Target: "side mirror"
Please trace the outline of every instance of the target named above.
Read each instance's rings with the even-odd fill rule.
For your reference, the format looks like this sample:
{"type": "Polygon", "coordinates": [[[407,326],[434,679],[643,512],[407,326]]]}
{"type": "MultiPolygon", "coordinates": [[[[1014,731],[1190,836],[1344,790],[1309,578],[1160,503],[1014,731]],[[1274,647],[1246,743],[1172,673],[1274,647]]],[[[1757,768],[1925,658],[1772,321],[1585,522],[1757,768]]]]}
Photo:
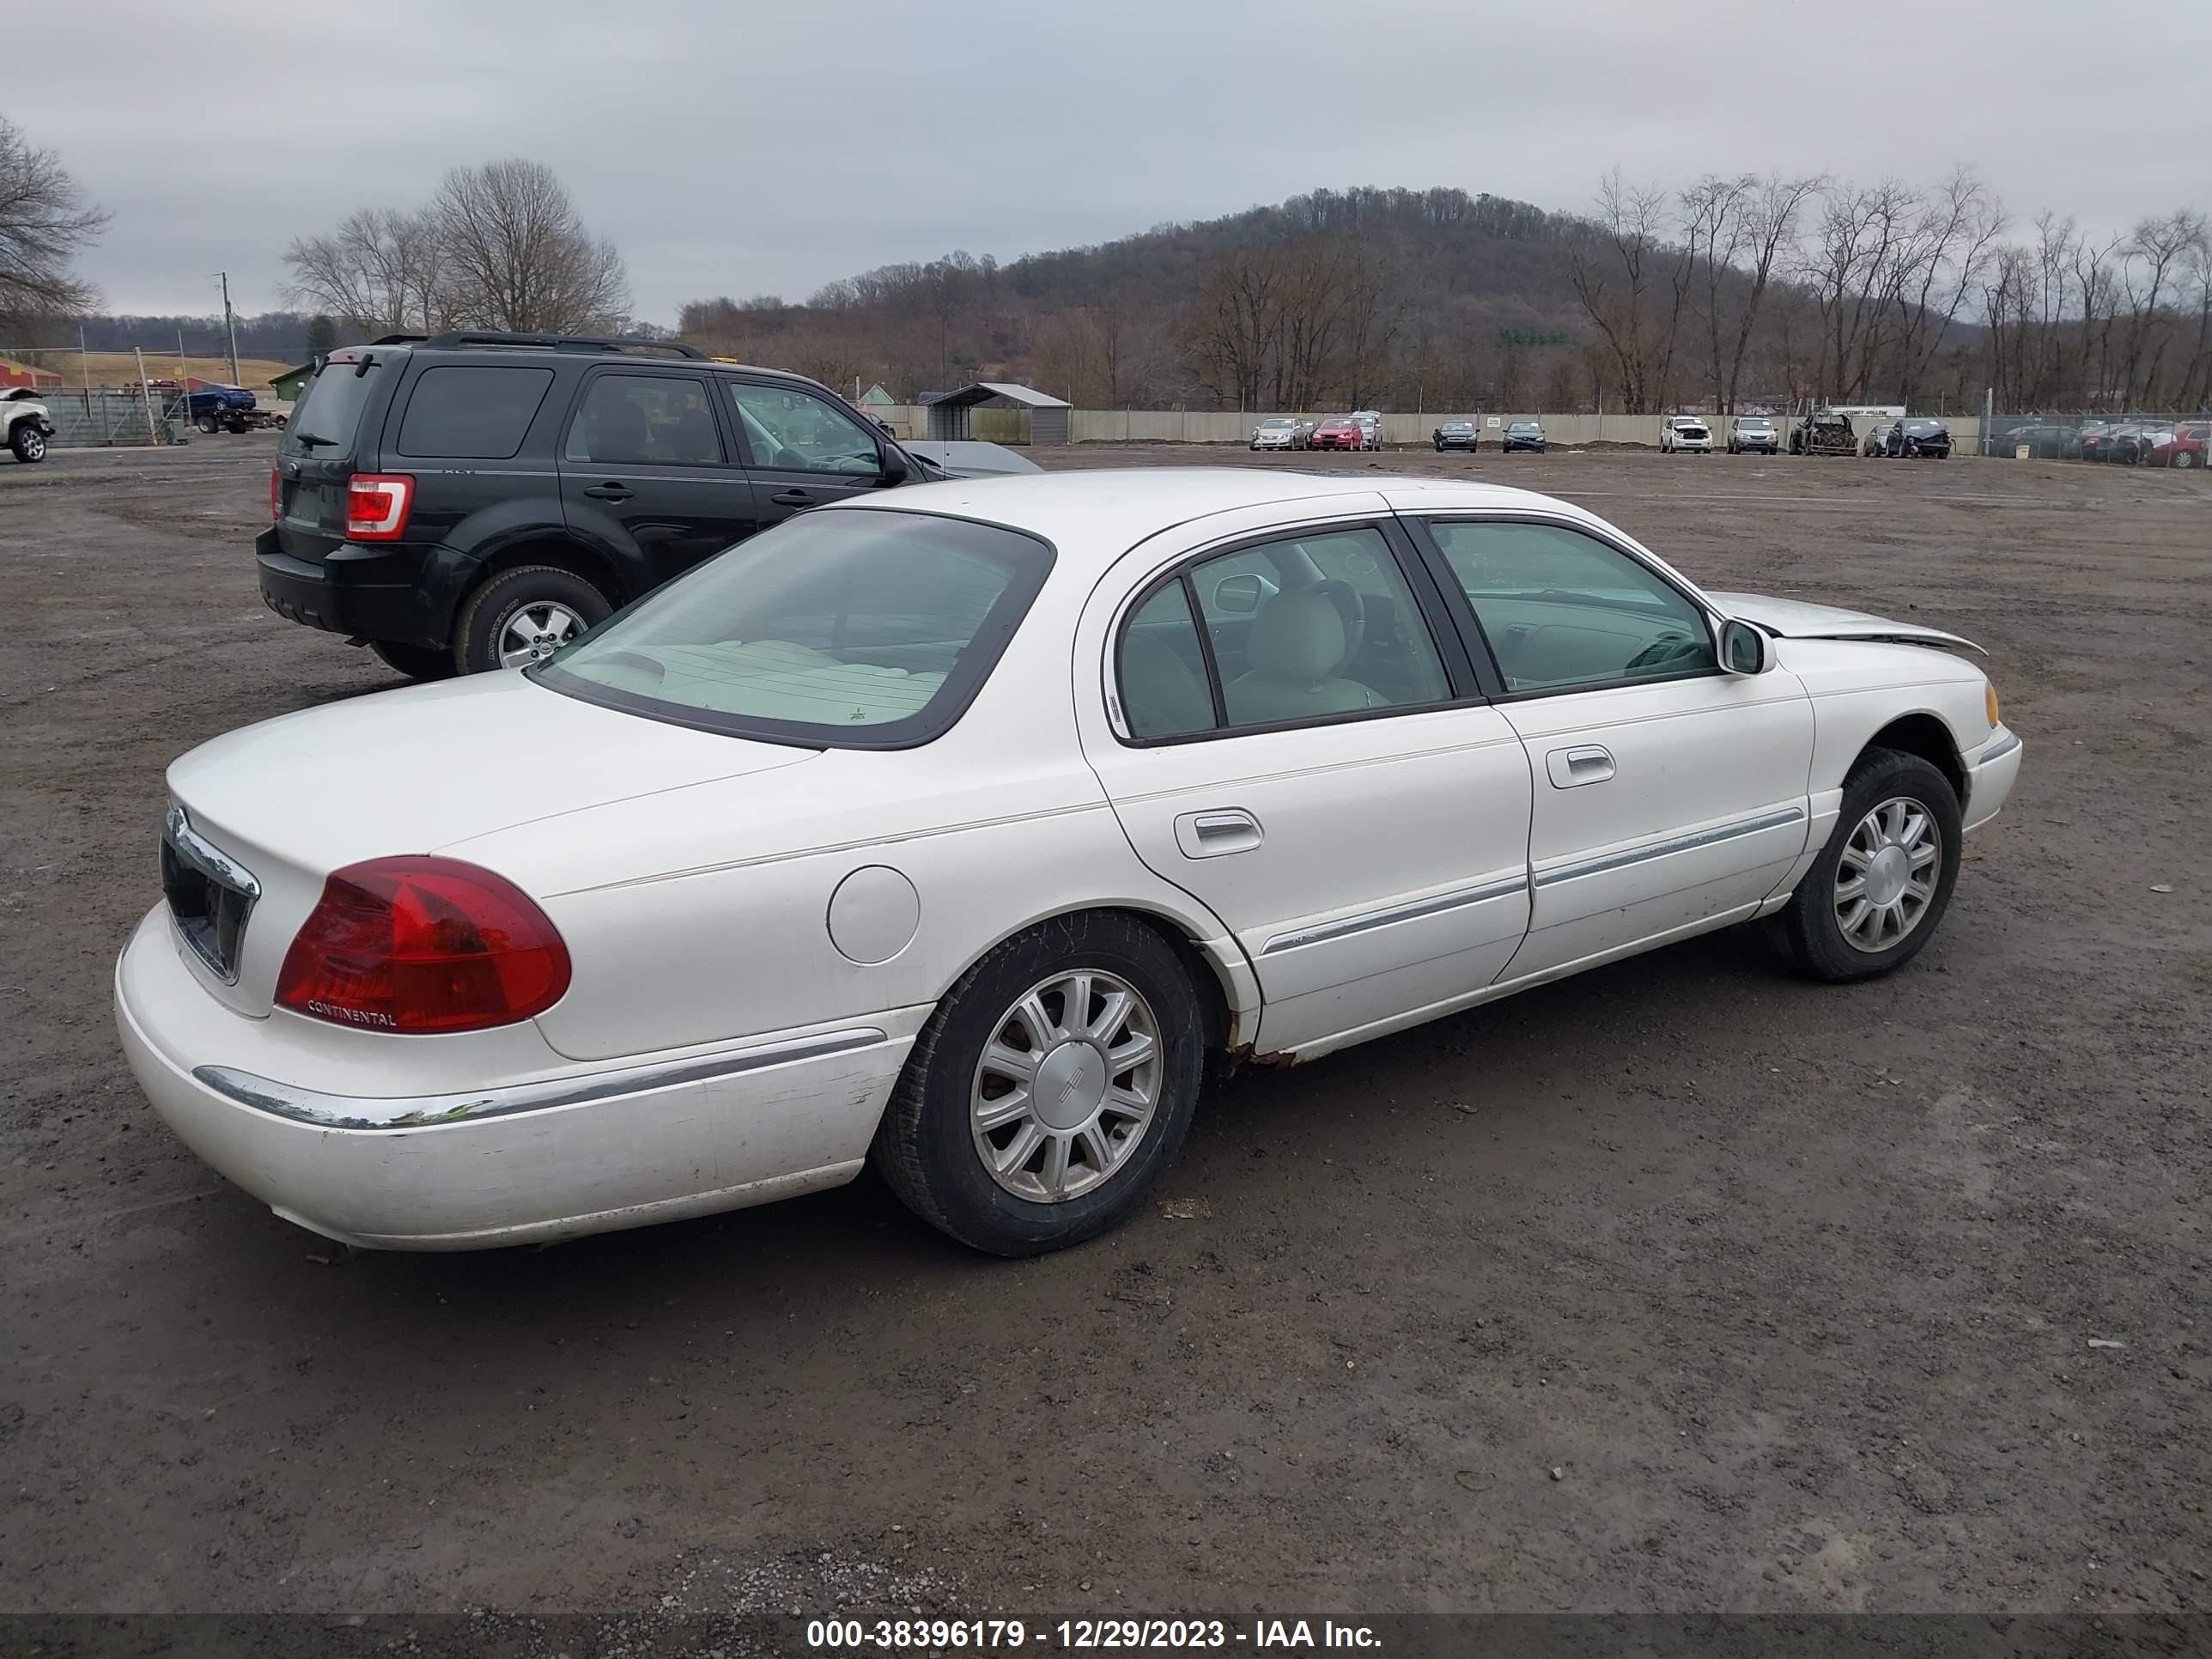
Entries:
{"type": "Polygon", "coordinates": [[[1256,611],[1266,595],[1262,578],[1255,572],[1225,576],[1216,584],[1212,594],[1214,610],[1224,615],[1249,615],[1256,611]]]}
{"type": "Polygon", "coordinates": [[[911,469],[905,453],[895,445],[886,445],[879,451],[880,483],[887,487],[904,483],[911,475],[911,469]]]}
{"type": "Polygon", "coordinates": [[[1741,620],[1731,619],[1723,622],[1718,636],[1720,665],[1726,672],[1739,675],[1755,675],[1767,672],[1774,665],[1770,637],[1755,625],[1741,620]]]}

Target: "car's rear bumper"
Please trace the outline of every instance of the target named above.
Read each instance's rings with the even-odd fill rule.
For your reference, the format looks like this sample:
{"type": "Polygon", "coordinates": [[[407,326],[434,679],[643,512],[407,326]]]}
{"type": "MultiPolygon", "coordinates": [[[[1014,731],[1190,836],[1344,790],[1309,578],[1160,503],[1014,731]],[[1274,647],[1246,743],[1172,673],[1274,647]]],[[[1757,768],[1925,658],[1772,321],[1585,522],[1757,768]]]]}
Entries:
{"type": "Polygon", "coordinates": [[[469,562],[444,547],[403,545],[388,548],[343,542],[319,562],[286,554],[273,527],[257,537],[255,548],[260,591],[265,606],[288,620],[351,637],[436,647],[447,645],[457,599],[465,586],[460,568],[469,562]]]}
{"type": "Polygon", "coordinates": [[[206,994],[180,956],[165,911],[158,906],[142,923],[116,965],[116,1020],[128,1064],[156,1112],[204,1160],[288,1219],[331,1238],[367,1248],[442,1250],[487,1248],[581,1235],[747,1206],[846,1182],[857,1173],[926,1009],[871,1017],[844,1028],[765,1036],[732,1048],[671,1061],[581,1070],[428,1099],[342,1097],[258,1075],[256,1054],[278,1045],[206,994]]]}
{"type": "Polygon", "coordinates": [[[1996,817],[2008,799],[2019,775],[2024,750],[2021,738],[2001,725],[1976,752],[1965,757],[1968,784],[1966,799],[1962,806],[1965,830],[1978,829],[1996,817]]]}

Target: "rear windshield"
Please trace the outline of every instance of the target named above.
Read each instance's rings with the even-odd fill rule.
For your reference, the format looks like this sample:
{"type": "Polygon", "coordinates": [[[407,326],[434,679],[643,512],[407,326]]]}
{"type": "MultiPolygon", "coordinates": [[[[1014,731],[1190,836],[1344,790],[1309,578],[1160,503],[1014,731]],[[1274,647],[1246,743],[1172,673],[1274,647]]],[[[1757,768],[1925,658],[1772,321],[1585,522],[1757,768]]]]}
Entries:
{"type": "Polygon", "coordinates": [[[902,748],[931,741],[951,727],[980,690],[1049,572],[1054,554],[1044,541],[1002,527],[901,510],[860,509],[805,514],[726,552],[567,646],[533,674],[553,690],[632,712],[726,734],[817,747],[902,748]]]}
{"type": "Polygon", "coordinates": [[[286,422],[283,451],[325,460],[352,458],[362,410],[385,375],[392,370],[385,355],[368,350],[358,362],[337,359],[326,362],[301,393],[286,422]]]}

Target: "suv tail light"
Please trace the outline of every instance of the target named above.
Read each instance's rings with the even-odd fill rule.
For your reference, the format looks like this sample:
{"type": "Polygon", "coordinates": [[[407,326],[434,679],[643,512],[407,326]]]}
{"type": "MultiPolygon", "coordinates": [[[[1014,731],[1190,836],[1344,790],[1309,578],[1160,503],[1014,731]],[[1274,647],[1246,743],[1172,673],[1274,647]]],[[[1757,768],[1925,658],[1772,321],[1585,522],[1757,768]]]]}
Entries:
{"type": "Polygon", "coordinates": [[[281,501],[281,484],[279,470],[272,465],[270,475],[269,496],[272,522],[281,521],[282,515],[281,501]]]}
{"type": "Polygon", "coordinates": [[[410,507],[415,479],[408,475],[354,474],[349,482],[347,506],[347,538],[355,540],[395,540],[404,533],[410,507]]]}
{"type": "Polygon", "coordinates": [[[529,1018],[557,1003],[571,984],[571,965],[565,945],[550,921],[528,896],[498,874],[459,860],[424,855],[380,859],[344,867],[329,876],[319,900],[290,945],[278,976],[275,999],[278,1006],[337,1024],[404,1034],[440,1034],[487,1029],[529,1018]]]}

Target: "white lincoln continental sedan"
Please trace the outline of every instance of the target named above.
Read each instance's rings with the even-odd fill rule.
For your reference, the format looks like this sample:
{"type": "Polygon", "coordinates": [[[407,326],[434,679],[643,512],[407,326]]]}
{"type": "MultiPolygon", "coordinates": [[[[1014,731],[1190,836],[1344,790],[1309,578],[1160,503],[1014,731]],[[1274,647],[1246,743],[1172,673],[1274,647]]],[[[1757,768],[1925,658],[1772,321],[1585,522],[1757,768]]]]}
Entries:
{"type": "Polygon", "coordinates": [[[726,1210],[848,1182],[871,1159],[920,1216],[980,1250],[1019,1255],[1083,1240],[1131,1214],[1180,1147],[1210,1057],[1308,1059],[1687,936],[1759,918],[1813,975],[1844,981],[1894,970],[1928,945],[1954,892],[1963,835],[2000,811],[2022,760],[1989,684],[1952,635],[1843,609],[1702,591],[1626,534],[1571,504],[1484,484],[1194,470],[1027,476],[906,488],[813,511],[725,553],[529,668],[398,690],[273,720],[208,743],[173,763],[161,854],[164,895],[123,951],[115,983],[122,1044],[155,1109],[206,1161],[295,1223],[356,1246],[430,1249],[509,1245],[726,1210]]]}

